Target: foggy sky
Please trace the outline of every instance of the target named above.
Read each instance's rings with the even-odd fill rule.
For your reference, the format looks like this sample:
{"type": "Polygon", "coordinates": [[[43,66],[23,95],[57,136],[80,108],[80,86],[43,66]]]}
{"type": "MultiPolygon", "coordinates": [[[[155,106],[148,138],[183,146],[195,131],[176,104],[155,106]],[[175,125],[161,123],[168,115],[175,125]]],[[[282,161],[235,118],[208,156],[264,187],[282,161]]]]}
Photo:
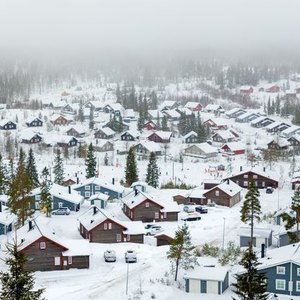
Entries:
{"type": "Polygon", "coordinates": [[[270,53],[277,52],[283,55],[287,55],[291,52],[297,52],[300,48],[300,0],[104,0],[0,0],[0,58],[24,56],[31,57],[61,57],[110,56],[143,58],[148,57],[170,57],[174,55],[194,55],[204,49],[209,52],[220,53],[224,51],[233,55],[250,54],[254,52],[270,53]]]}

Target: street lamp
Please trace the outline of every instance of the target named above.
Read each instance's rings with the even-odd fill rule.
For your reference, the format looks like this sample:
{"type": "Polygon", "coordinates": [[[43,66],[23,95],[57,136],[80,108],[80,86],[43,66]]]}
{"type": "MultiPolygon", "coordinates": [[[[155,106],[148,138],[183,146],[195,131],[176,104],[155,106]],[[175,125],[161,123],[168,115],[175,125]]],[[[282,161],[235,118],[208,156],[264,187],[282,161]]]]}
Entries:
{"type": "Polygon", "coordinates": [[[224,253],[225,241],[225,217],[223,217],[223,233],[222,246],[222,250],[224,253]]]}

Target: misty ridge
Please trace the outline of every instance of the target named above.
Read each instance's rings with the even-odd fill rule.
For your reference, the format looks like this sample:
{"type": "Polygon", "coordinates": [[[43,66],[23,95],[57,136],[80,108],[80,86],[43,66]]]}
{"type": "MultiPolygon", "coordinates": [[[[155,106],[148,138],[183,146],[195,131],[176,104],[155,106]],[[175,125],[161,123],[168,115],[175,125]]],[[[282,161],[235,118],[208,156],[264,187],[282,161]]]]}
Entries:
{"type": "Polygon", "coordinates": [[[244,84],[255,85],[260,80],[272,81],[287,78],[290,74],[300,72],[299,52],[300,46],[298,11],[300,7],[300,2],[296,0],[209,0],[150,0],[93,0],[87,1],[79,0],[49,1],[27,0],[0,0],[0,102],[4,103],[29,99],[31,94],[63,85],[67,80],[72,86],[77,80],[115,82],[130,86],[134,83],[139,86],[162,86],[170,82],[175,82],[183,78],[201,78],[208,79],[224,77],[225,82],[228,76],[228,70],[242,70],[243,75],[232,81],[234,85],[244,84]]]}

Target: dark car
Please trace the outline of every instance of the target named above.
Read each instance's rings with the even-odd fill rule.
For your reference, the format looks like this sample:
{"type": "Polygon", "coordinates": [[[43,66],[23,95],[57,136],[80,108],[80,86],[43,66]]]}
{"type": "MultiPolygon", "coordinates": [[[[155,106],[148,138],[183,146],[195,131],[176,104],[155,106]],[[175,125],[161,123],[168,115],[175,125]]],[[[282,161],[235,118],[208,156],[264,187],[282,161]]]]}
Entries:
{"type": "Polygon", "coordinates": [[[70,213],[70,209],[66,207],[63,207],[56,210],[53,210],[52,213],[54,215],[69,215],[70,213]]]}
{"type": "Polygon", "coordinates": [[[272,194],[274,190],[273,187],[267,187],[266,190],[267,195],[268,194],[272,194]]]}
{"type": "Polygon", "coordinates": [[[203,208],[202,206],[196,206],[195,211],[201,213],[199,214],[204,214],[208,213],[208,212],[207,208],[203,208]]]}

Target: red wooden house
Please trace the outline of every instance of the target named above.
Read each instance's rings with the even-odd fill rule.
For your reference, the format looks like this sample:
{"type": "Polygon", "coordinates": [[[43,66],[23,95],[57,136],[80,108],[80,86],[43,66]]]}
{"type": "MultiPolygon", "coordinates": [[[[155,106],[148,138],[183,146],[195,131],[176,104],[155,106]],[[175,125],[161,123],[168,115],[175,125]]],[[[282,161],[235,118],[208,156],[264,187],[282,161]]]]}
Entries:
{"type": "Polygon", "coordinates": [[[240,88],[240,93],[243,94],[249,94],[253,93],[253,88],[249,86],[245,86],[240,88]]]}
{"type": "Polygon", "coordinates": [[[154,132],[148,136],[148,140],[158,143],[169,143],[172,135],[172,132],[162,131],[157,131],[155,132],[154,132]]]}
{"type": "Polygon", "coordinates": [[[155,130],[157,126],[154,122],[150,120],[151,121],[149,121],[144,124],[144,128],[148,130],[155,130]]]}
{"type": "Polygon", "coordinates": [[[196,102],[187,102],[184,107],[185,108],[187,108],[194,112],[198,112],[202,111],[203,107],[201,104],[202,103],[196,102]]]}
{"type": "Polygon", "coordinates": [[[231,143],[226,143],[226,144],[222,146],[222,148],[224,151],[225,152],[233,153],[234,155],[238,155],[245,154],[245,147],[242,143],[238,142],[229,142],[231,143]]]}
{"type": "Polygon", "coordinates": [[[221,130],[225,130],[229,127],[224,123],[219,121],[220,120],[215,120],[209,119],[205,121],[204,120],[203,125],[212,129],[221,130]]]}
{"type": "Polygon", "coordinates": [[[280,87],[277,85],[273,85],[269,87],[265,90],[267,93],[278,93],[280,91],[280,87]]]}

